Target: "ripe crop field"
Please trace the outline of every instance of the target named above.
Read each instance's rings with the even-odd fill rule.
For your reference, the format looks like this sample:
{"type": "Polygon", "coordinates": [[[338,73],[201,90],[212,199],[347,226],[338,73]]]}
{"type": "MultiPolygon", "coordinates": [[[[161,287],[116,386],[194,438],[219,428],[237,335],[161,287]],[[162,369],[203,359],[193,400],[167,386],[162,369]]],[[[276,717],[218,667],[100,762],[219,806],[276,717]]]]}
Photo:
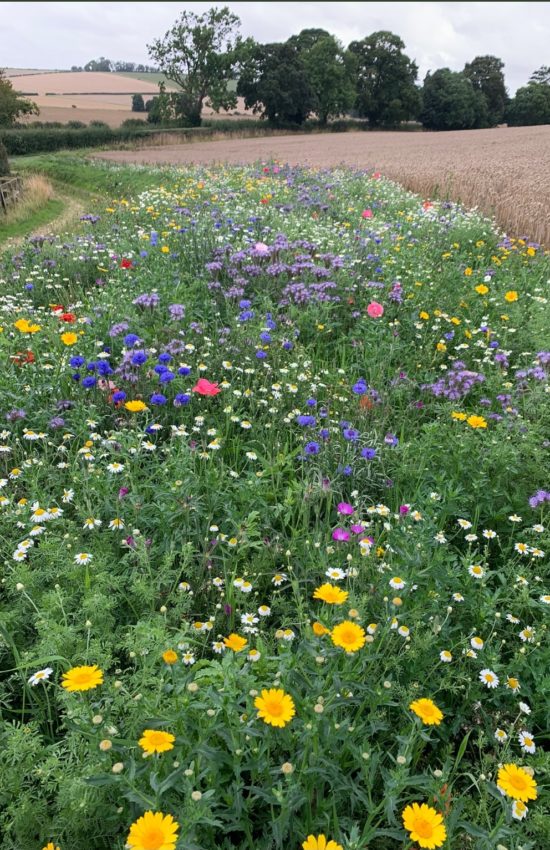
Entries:
{"type": "Polygon", "coordinates": [[[195,143],[129,151],[114,151],[101,155],[112,161],[165,164],[228,162],[239,163],[273,159],[294,164],[332,167],[344,164],[381,170],[385,175],[425,197],[437,197],[463,203],[470,208],[477,207],[486,215],[495,217],[501,226],[517,236],[526,235],[550,245],[550,172],[547,161],[550,144],[550,126],[527,127],[438,133],[406,132],[351,132],[346,134],[302,135],[257,139],[233,139],[223,142],[195,143]]]}
{"type": "Polygon", "coordinates": [[[232,850],[496,850],[540,850],[550,845],[548,777],[549,448],[548,256],[536,241],[506,237],[487,219],[448,202],[426,202],[371,170],[254,164],[155,169],[81,162],[97,183],[141,188],[90,210],[74,235],[31,240],[16,256],[0,259],[3,432],[0,511],[4,608],[0,616],[1,777],[0,822],[3,850],[232,850]]]}
{"type": "MultiPolygon", "coordinates": [[[[40,110],[38,119],[45,122],[52,121],[68,122],[75,119],[87,123],[93,120],[101,120],[113,127],[119,127],[125,119],[146,118],[146,114],[131,112],[132,93],[141,93],[146,101],[159,93],[158,81],[164,78],[162,74],[132,74],[108,72],[30,72],[26,75],[15,69],[8,69],[8,76],[16,90],[37,104],[40,110]]],[[[215,113],[210,108],[204,107],[203,117],[213,118],[217,117],[230,118],[234,111],[215,113]]],[[[241,118],[252,114],[246,112],[243,99],[239,98],[236,110],[241,118]]],[[[176,85],[168,81],[166,87],[168,91],[177,89],[176,85]]],[[[27,122],[37,121],[37,116],[28,116],[27,122]]]]}

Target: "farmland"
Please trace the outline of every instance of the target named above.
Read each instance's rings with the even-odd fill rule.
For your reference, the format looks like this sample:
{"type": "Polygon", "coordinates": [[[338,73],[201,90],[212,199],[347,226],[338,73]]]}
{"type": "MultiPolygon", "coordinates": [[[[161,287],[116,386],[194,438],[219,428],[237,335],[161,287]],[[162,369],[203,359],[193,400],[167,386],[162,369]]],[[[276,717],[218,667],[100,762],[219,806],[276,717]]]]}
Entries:
{"type": "Polygon", "coordinates": [[[439,197],[479,208],[484,214],[495,217],[500,226],[517,236],[526,235],[550,245],[550,173],[547,153],[550,148],[550,126],[541,126],[441,133],[353,132],[345,134],[279,136],[272,138],[232,140],[174,145],[128,151],[107,152],[99,156],[111,161],[160,164],[211,163],[217,162],[238,163],[274,158],[282,162],[325,168],[345,164],[356,167],[377,169],[408,188],[427,197],[439,197]]]}
{"type": "Polygon", "coordinates": [[[548,256],[535,240],[507,237],[477,212],[410,193],[369,167],[330,167],[329,157],[359,157],[352,134],[332,139],[346,149],[308,149],[300,138],[277,139],[278,160],[302,158],[302,165],[270,161],[271,148],[219,146],[214,157],[261,157],[251,164],[134,166],[64,157],[99,197],[73,232],[34,240],[0,262],[3,420],[0,528],[4,542],[3,591],[8,602],[0,618],[2,727],[0,828],[4,850],[100,850],[189,848],[259,850],[354,850],[436,850],[538,850],[550,844],[548,817],[548,506],[548,256]]]}
{"type": "MultiPolygon", "coordinates": [[[[16,90],[37,104],[40,110],[39,120],[47,122],[52,121],[66,122],[76,120],[86,123],[95,120],[101,120],[113,127],[119,127],[124,120],[147,117],[131,111],[131,98],[133,94],[141,93],[146,101],[159,93],[158,82],[163,78],[162,74],[138,74],[106,72],[71,72],[63,71],[22,73],[22,69],[8,69],[7,75],[11,80],[16,90]]],[[[241,118],[246,114],[243,99],[239,99],[236,111],[241,118]]],[[[205,106],[203,117],[216,117],[216,113],[205,106]]],[[[178,89],[171,81],[166,81],[167,90],[178,89]]],[[[219,117],[228,117],[232,114],[221,111],[219,117]]],[[[37,120],[32,115],[27,121],[37,120]]]]}

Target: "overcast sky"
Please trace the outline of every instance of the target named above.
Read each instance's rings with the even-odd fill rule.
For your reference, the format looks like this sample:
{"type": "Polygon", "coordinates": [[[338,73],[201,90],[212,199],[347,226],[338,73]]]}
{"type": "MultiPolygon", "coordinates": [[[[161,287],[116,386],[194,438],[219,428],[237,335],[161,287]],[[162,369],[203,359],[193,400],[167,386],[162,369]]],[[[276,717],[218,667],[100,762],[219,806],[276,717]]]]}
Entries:
{"type": "Polygon", "coordinates": [[[476,55],[496,55],[504,61],[506,81],[510,94],[526,83],[532,72],[543,64],[550,65],[550,2],[260,2],[85,2],[7,2],[0,4],[0,67],[67,69],[103,55],[113,59],[149,63],[146,44],[167,31],[183,9],[200,13],[215,5],[227,5],[242,19],[242,35],[252,36],[260,42],[281,41],[307,27],[322,27],[339,37],[346,45],[377,30],[390,30],[404,39],[407,54],[418,63],[420,81],[428,71],[443,67],[459,70],[476,55]]]}

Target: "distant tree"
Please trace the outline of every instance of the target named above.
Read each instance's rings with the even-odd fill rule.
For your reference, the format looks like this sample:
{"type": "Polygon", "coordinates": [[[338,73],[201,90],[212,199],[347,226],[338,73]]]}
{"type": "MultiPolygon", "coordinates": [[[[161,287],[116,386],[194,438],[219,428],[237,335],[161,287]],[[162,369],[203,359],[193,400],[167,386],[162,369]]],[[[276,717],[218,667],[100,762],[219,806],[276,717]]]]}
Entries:
{"type": "Polygon", "coordinates": [[[91,60],[84,65],[84,71],[89,72],[112,72],[112,64],[110,60],[104,57],[100,57],[99,59],[91,60]]]}
{"type": "Polygon", "coordinates": [[[548,85],[550,85],[550,66],[544,66],[544,65],[535,71],[534,71],[529,80],[529,83],[538,83],[548,85]]]}
{"type": "Polygon", "coordinates": [[[477,56],[471,62],[466,64],[463,71],[464,76],[470,79],[475,90],[481,92],[486,101],[487,111],[487,121],[486,126],[493,127],[502,122],[508,99],[503,72],[504,64],[499,58],[492,56],[477,56]]]}
{"type": "Polygon", "coordinates": [[[235,108],[237,101],[235,93],[229,91],[228,84],[233,78],[237,60],[236,49],[239,43],[238,30],[241,20],[227,8],[213,8],[201,15],[185,11],[162,39],[156,39],[148,48],[149,54],[166,77],[178,85],[182,91],[168,94],[175,116],[194,126],[200,126],[202,109],[205,102],[214,110],[235,108]]]}
{"type": "Polygon", "coordinates": [[[135,63],[131,62],[119,61],[113,62],[113,71],[121,73],[132,73],[136,71],[136,67],[135,63]]]}
{"type": "Polygon", "coordinates": [[[315,97],[309,82],[305,64],[298,50],[290,43],[257,44],[248,42],[246,56],[242,61],[236,93],[244,98],[245,106],[275,125],[301,125],[315,108],[315,97]]]}
{"type": "Polygon", "coordinates": [[[14,124],[17,119],[23,115],[34,114],[39,115],[39,110],[36,104],[29,100],[20,97],[14,89],[10,80],[6,77],[0,68],[0,127],[8,127],[14,124]]]}
{"type": "Polygon", "coordinates": [[[0,139],[0,177],[6,176],[10,174],[10,169],[7,151],[2,141],[0,139]]]}
{"type": "Polygon", "coordinates": [[[354,54],[344,50],[343,45],[333,36],[322,29],[306,29],[288,39],[288,44],[295,48],[303,62],[314,101],[314,111],[317,115],[321,124],[326,124],[329,119],[344,114],[353,106],[355,98],[355,85],[354,81],[355,59],[354,54]]]}
{"type": "Polygon", "coordinates": [[[83,70],[84,69],[80,66],[77,66],[73,65],[72,67],[71,65],[71,72],[82,72],[83,70]]]}
{"type": "Polygon", "coordinates": [[[420,92],[416,84],[418,69],[416,63],[403,53],[405,46],[402,40],[396,35],[387,31],[378,31],[360,41],[353,41],[349,46],[349,51],[356,57],[357,67],[357,94],[355,106],[357,112],[360,116],[368,118],[370,124],[375,127],[395,126],[404,121],[416,118],[421,105],[420,92]]]}
{"type": "Polygon", "coordinates": [[[545,83],[529,83],[528,85],[517,90],[515,96],[510,102],[506,114],[507,123],[511,126],[521,126],[550,124],[550,85],[545,83]]]}
{"type": "Polygon", "coordinates": [[[145,112],[145,105],[143,96],[140,94],[134,94],[132,97],[132,112],[145,112]]]}
{"type": "Polygon", "coordinates": [[[482,125],[487,118],[487,108],[485,100],[480,91],[476,92],[471,81],[461,73],[451,71],[447,68],[437,70],[434,74],[428,73],[425,79],[422,94],[423,105],[420,117],[423,124],[427,129],[438,130],[451,130],[470,129],[482,125]]]}
{"type": "Polygon", "coordinates": [[[171,115],[169,102],[166,95],[162,94],[149,99],[145,104],[145,110],[147,114],[147,122],[156,125],[166,123],[170,120],[171,115]]]}

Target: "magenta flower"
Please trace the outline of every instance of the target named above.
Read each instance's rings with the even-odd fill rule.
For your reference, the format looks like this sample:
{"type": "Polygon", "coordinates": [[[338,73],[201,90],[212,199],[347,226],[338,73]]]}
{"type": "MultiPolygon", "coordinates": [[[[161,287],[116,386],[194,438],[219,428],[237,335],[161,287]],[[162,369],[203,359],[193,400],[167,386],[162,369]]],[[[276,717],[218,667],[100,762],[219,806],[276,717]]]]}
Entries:
{"type": "Polygon", "coordinates": [[[333,531],[332,536],[333,540],[338,541],[348,541],[350,538],[350,533],[346,530],[342,528],[337,528],[333,531]]]}
{"type": "Polygon", "coordinates": [[[378,318],[382,316],[384,312],[384,307],[378,302],[374,301],[369,303],[367,307],[367,314],[372,318],[378,318]]]}
{"type": "Polygon", "coordinates": [[[360,524],[353,524],[350,526],[350,530],[355,534],[362,534],[364,531],[364,527],[360,524]]]}
{"type": "Polygon", "coordinates": [[[400,515],[406,515],[410,510],[410,505],[404,504],[399,507],[399,511],[400,515]]]}
{"type": "Polygon", "coordinates": [[[338,514],[345,515],[350,515],[354,513],[354,508],[350,503],[342,502],[337,505],[337,510],[338,514]]]}
{"type": "Polygon", "coordinates": [[[370,219],[374,216],[371,209],[364,209],[362,213],[362,218],[365,219],[370,219]]]}

